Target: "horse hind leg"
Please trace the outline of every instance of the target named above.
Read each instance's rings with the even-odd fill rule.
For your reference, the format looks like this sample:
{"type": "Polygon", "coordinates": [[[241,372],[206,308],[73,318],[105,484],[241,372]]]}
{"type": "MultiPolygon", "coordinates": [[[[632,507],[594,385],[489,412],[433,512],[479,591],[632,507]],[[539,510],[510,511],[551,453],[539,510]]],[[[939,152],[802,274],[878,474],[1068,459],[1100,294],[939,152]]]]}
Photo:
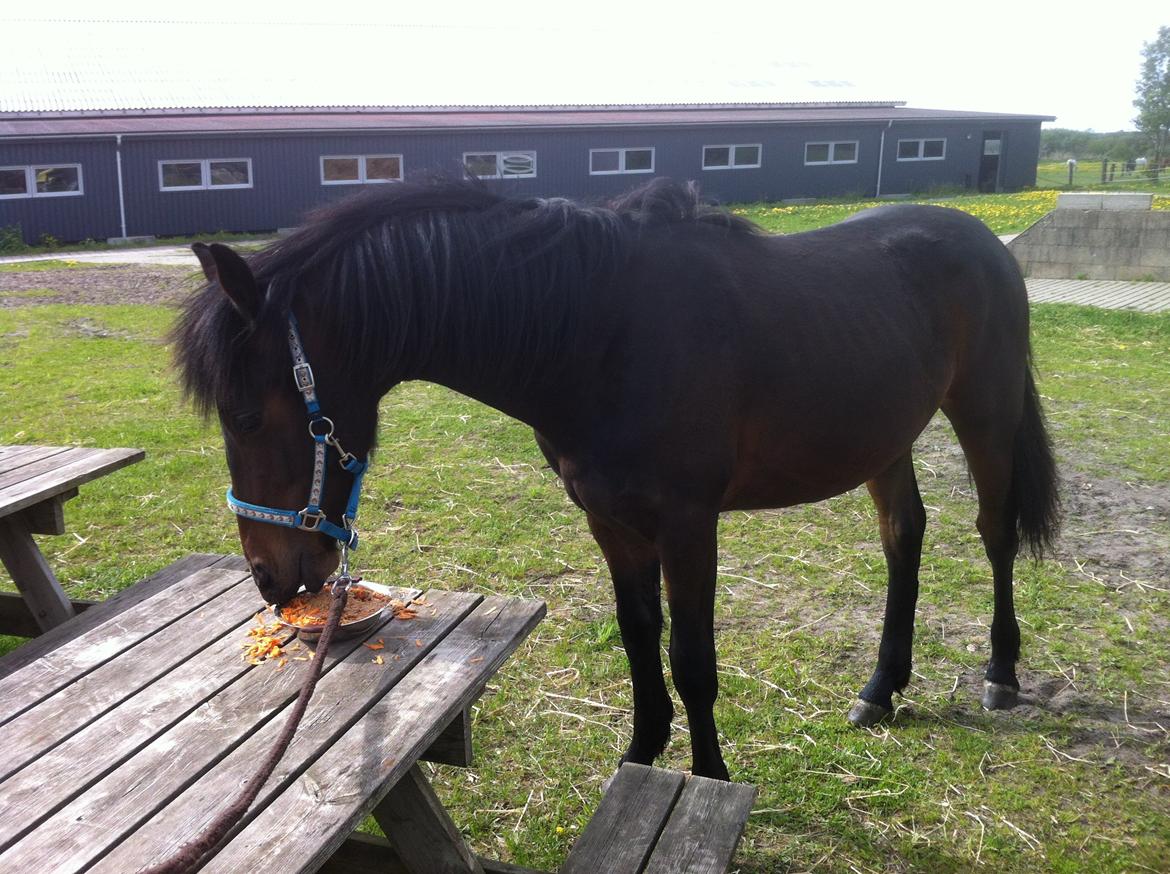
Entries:
{"type": "Polygon", "coordinates": [[[1013,487],[1015,436],[1018,423],[980,417],[974,421],[968,420],[958,411],[944,407],[962,446],[978,495],[977,524],[993,573],[994,609],[990,635],[991,655],[986,672],[982,702],[986,710],[1009,709],[1018,703],[1019,683],[1015,670],[1020,651],[1020,632],[1014,609],[1013,586],[1014,565],[1020,546],[1018,527],[1019,514],[1013,487]]]}
{"type": "Polygon", "coordinates": [[[880,533],[888,570],[887,601],[877,665],[871,678],[861,692],[848,717],[852,724],[863,727],[875,724],[893,711],[892,694],[906,688],[910,680],[914,617],[919,584],[918,576],[926,517],[914,473],[911,455],[909,451],[881,475],[866,483],[878,512],[880,533]]]}

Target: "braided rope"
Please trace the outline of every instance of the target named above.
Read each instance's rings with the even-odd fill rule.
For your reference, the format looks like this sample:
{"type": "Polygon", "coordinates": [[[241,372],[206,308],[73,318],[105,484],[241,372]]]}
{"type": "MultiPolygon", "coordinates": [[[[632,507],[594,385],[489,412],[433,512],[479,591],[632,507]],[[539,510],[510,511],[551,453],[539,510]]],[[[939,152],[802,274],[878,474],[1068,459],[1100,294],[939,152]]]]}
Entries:
{"type": "Polygon", "coordinates": [[[332,590],[334,596],[330,606],[330,612],[297,700],[277,740],[265,760],[233,803],[219,814],[198,836],[185,843],[169,858],[148,868],[140,870],[140,874],[186,874],[200,866],[206,855],[216,848],[247,812],[286,751],[302,718],[321,674],[325,657],[334,632],[338,625],[348,597],[348,586],[335,583],[332,590]]]}

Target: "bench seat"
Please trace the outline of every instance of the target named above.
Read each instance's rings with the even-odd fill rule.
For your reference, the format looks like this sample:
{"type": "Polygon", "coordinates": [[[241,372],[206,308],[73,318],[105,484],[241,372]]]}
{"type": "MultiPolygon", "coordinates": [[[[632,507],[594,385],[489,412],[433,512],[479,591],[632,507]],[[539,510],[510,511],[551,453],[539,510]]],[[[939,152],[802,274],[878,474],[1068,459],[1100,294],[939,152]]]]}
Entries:
{"type": "Polygon", "coordinates": [[[681,773],[630,763],[622,765],[594,814],[558,874],[724,874],[728,869],[756,796],[756,787],[699,777],[687,778],[681,773]]]}

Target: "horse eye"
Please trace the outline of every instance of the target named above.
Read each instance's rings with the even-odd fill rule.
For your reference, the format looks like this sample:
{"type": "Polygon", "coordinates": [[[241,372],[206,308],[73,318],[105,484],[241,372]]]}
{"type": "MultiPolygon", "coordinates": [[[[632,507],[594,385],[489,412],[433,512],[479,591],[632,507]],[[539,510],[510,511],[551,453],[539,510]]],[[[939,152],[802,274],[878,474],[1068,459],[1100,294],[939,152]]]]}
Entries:
{"type": "Polygon", "coordinates": [[[260,413],[255,411],[250,411],[231,416],[233,427],[238,433],[247,434],[256,431],[261,427],[262,421],[262,417],[260,413]]]}

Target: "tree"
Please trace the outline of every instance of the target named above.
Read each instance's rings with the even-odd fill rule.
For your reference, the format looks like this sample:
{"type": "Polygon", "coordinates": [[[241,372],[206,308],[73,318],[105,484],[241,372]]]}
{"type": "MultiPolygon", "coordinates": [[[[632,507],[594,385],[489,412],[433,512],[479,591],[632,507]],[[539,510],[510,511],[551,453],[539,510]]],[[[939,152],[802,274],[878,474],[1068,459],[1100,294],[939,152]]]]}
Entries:
{"type": "Polygon", "coordinates": [[[1142,53],[1143,59],[1140,76],[1136,86],[1137,97],[1133,102],[1139,114],[1134,120],[1138,128],[1148,139],[1153,150],[1153,167],[1159,168],[1170,144],[1170,26],[1161,26],[1156,40],[1144,44],[1142,53]]]}

